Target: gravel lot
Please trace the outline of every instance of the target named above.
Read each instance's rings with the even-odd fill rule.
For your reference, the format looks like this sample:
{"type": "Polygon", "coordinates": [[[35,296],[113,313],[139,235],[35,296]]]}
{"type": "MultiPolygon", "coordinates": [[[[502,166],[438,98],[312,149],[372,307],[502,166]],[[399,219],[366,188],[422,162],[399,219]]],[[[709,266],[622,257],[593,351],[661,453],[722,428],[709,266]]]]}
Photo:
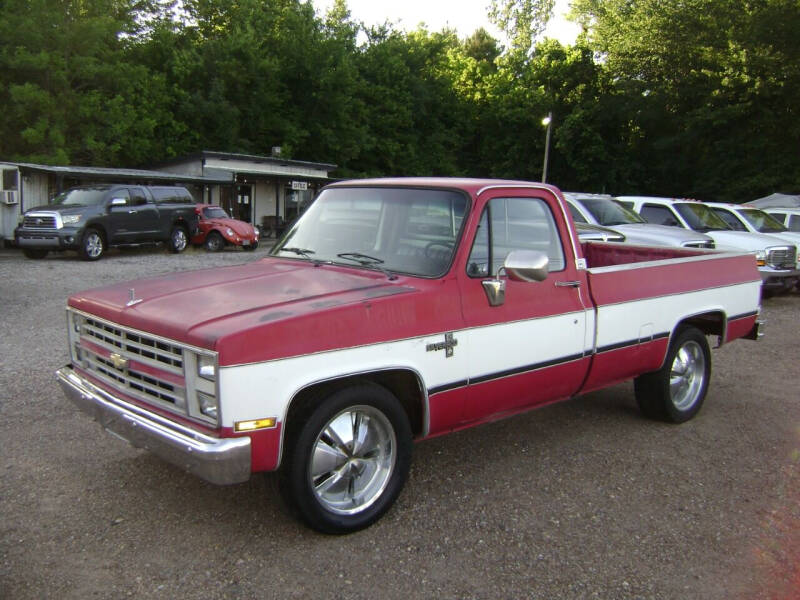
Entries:
{"type": "Polygon", "coordinates": [[[159,273],[244,262],[266,254],[230,250],[214,255],[193,249],[175,257],[155,248],[112,252],[98,263],[85,263],[68,254],[31,262],[13,250],[0,250],[0,599],[171,598],[404,598],[797,599],[800,595],[800,354],[800,293],[765,300],[767,335],[760,343],[741,341],[715,351],[711,391],[697,419],[678,427],[648,421],[639,416],[629,383],[500,422],[417,444],[410,479],[396,506],[372,528],[346,537],[319,536],[290,518],[279,503],[274,478],[257,476],[244,485],[218,487],[205,483],[111,437],[65,399],[52,374],[68,360],[63,309],[67,295],[87,287],[159,273]]]}

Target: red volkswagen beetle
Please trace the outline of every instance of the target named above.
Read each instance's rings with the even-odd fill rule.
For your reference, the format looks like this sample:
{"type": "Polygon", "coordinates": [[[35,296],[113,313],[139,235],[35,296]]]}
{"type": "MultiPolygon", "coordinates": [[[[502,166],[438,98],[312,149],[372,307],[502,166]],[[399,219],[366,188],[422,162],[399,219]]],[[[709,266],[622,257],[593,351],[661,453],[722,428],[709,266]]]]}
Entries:
{"type": "Polygon", "coordinates": [[[206,204],[196,204],[195,211],[198,216],[198,229],[192,237],[192,243],[196,245],[204,245],[207,251],[216,252],[221,250],[228,244],[241,246],[246,250],[254,250],[259,244],[259,230],[249,223],[229,217],[225,210],[218,206],[206,204]]]}

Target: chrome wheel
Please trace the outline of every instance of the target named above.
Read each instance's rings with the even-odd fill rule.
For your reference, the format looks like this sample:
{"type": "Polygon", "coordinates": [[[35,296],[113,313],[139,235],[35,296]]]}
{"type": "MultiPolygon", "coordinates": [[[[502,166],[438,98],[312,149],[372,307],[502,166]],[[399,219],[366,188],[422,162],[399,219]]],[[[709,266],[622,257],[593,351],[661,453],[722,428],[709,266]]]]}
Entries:
{"type": "Polygon", "coordinates": [[[181,227],[177,227],[172,231],[171,238],[172,250],[177,253],[177,252],[181,252],[187,247],[188,243],[188,238],[185,230],[181,227]]]}
{"type": "Polygon", "coordinates": [[[706,372],[706,363],[705,354],[697,342],[690,340],[680,347],[671,364],[669,385],[671,398],[675,408],[681,411],[687,410],[696,402],[704,388],[706,372]]]}
{"type": "Polygon", "coordinates": [[[316,439],[311,452],[308,472],[314,494],[324,508],[339,515],[351,515],[367,509],[380,497],[391,478],[395,465],[397,444],[394,430],[388,418],[380,411],[370,406],[361,405],[349,407],[332,418],[322,429],[316,439]]]}
{"type": "Polygon", "coordinates": [[[634,389],[637,402],[644,415],[656,419],[674,423],[682,423],[694,417],[703,405],[711,375],[711,355],[706,336],[702,331],[691,325],[683,325],[676,330],[671,341],[662,367],[657,371],[646,373],[637,377],[634,382],[634,389]]]}
{"type": "Polygon", "coordinates": [[[104,249],[104,244],[102,238],[98,232],[94,231],[89,231],[84,240],[84,252],[87,258],[91,260],[99,258],[102,254],[104,249]]]}

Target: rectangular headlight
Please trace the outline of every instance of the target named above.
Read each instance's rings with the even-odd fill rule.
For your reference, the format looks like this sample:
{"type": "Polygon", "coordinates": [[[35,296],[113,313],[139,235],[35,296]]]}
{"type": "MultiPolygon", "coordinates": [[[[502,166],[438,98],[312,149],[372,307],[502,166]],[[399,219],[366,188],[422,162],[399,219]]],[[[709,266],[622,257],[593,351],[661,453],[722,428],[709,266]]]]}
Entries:
{"type": "Polygon", "coordinates": [[[197,357],[197,368],[199,376],[210,381],[214,381],[216,376],[216,360],[214,356],[199,354],[197,357]]]}
{"type": "Polygon", "coordinates": [[[201,413],[213,419],[218,419],[218,405],[216,397],[201,392],[197,392],[198,405],[201,413]]]}

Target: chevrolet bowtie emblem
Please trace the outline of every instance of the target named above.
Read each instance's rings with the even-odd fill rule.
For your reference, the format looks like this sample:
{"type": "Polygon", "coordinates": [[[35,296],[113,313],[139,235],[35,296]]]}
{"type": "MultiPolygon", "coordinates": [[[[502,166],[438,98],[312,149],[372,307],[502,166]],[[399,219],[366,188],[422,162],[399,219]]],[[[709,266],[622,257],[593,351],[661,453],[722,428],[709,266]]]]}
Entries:
{"type": "Polygon", "coordinates": [[[453,348],[458,345],[458,340],[454,338],[453,333],[445,333],[445,342],[432,343],[426,345],[426,352],[445,350],[446,359],[452,357],[454,352],[453,348]]]}
{"type": "Polygon", "coordinates": [[[128,365],[128,360],[123,357],[119,354],[115,353],[112,353],[109,358],[113,364],[116,369],[121,370],[125,369],[128,365]]]}

